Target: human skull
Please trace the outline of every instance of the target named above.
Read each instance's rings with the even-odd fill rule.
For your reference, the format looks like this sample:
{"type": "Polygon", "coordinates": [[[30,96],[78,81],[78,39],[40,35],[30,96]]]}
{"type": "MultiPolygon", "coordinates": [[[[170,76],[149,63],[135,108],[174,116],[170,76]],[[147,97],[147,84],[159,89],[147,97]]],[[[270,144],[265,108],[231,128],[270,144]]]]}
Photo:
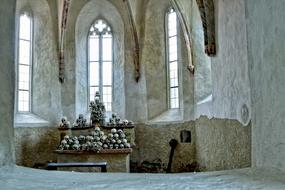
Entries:
{"type": "Polygon", "coordinates": [[[115,139],[118,139],[119,138],[119,134],[115,133],[114,136],[115,139]]]}
{"type": "Polygon", "coordinates": [[[124,130],[120,129],[117,131],[119,134],[123,133],[123,131],[124,130]]]}
{"type": "Polygon", "coordinates": [[[126,120],[123,120],[123,125],[126,125],[124,126],[128,125],[128,120],[124,119],[126,120]]]}
{"type": "Polygon", "coordinates": [[[66,145],[67,143],[67,141],[65,139],[61,141],[62,146],[63,145],[66,145]]]}
{"type": "Polygon", "coordinates": [[[121,120],[118,116],[115,120],[115,121],[118,125],[121,120]]]}
{"type": "Polygon", "coordinates": [[[84,135],[80,135],[78,138],[79,141],[81,142],[85,141],[85,136],[84,135]]]}
{"type": "Polygon", "coordinates": [[[81,146],[82,150],[87,150],[87,146],[89,145],[86,144],[82,144],[81,146]]]}
{"type": "Polygon", "coordinates": [[[67,117],[63,116],[65,117],[62,117],[61,121],[64,125],[67,121],[67,117]]]}
{"type": "Polygon", "coordinates": [[[108,138],[111,139],[113,138],[113,134],[109,133],[111,134],[108,134],[108,138]]]}
{"type": "Polygon", "coordinates": [[[95,127],[94,131],[95,129],[95,132],[100,132],[100,128],[99,127],[95,127]]]}
{"type": "Polygon", "coordinates": [[[86,142],[87,141],[91,142],[95,139],[91,136],[87,136],[86,138],[86,142]]]}
{"type": "Polygon", "coordinates": [[[103,135],[101,139],[104,141],[106,141],[107,137],[106,135],[103,135]]]}
{"type": "Polygon", "coordinates": [[[78,118],[82,120],[83,120],[84,117],[83,114],[79,114],[79,117],[78,118]]]}
{"type": "Polygon", "coordinates": [[[111,133],[114,134],[118,131],[114,128],[112,130],[111,128],[111,133]]]}
{"type": "Polygon", "coordinates": [[[119,147],[119,148],[123,149],[124,148],[124,144],[120,144],[119,147]]]}
{"type": "Polygon", "coordinates": [[[67,150],[69,149],[70,145],[66,144],[65,146],[64,144],[64,149],[67,150]]]}
{"type": "Polygon", "coordinates": [[[108,144],[110,144],[112,142],[108,139],[107,139],[104,141],[108,144]]]}
{"type": "Polygon", "coordinates": [[[75,140],[74,143],[75,144],[79,145],[80,144],[78,140],[75,140]]]}
{"type": "Polygon", "coordinates": [[[116,113],[112,113],[112,117],[113,119],[117,118],[117,114],[116,113]]]}
{"type": "Polygon", "coordinates": [[[127,136],[123,133],[121,134],[120,135],[121,138],[125,138],[127,136]]]}
{"type": "Polygon", "coordinates": [[[99,140],[100,142],[100,137],[96,136],[95,138],[94,136],[94,140],[98,142],[99,140]]]}
{"type": "Polygon", "coordinates": [[[73,146],[72,144],[72,149],[75,150],[79,150],[80,149],[80,145],[78,144],[74,144],[73,146]]]}

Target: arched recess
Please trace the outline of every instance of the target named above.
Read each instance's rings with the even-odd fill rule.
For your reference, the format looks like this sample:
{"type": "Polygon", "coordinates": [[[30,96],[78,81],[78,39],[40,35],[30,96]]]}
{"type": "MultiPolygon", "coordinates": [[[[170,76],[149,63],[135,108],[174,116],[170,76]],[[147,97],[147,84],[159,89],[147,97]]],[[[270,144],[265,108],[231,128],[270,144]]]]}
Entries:
{"type": "Polygon", "coordinates": [[[192,80],[193,76],[187,68],[189,62],[186,49],[186,45],[180,23],[178,25],[178,38],[177,42],[178,60],[179,67],[178,72],[179,77],[178,78],[180,88],[179,93],[179,102],[180,106],[179,109],[169,109],[169,102],[168,100],[169,96],[167,74],[168,76],[167,67],[167,57],[166,28],[166,14],[171,6],[172,8],[171,1],[165,1],[153,0],[148,2],[145,13],[145,29],[142,56],[142,63],[144,64],[145,70],[147,93],[148,119],[155,122],[163,120],[171,121],[182,120],[186,115],[190,117],[193,116],[194,108],[194,80],[192,80]]]}
{"type": "Polygon", "coordinates": [[[194,52],[193,50],[193,60],[195,64],[195,98],[196,112],[195,114],[197,118],[201,115],[210,115],[211,110],[212,90],[212,80],[211,61],[210,57],[205,53],[205,34],[199,7],[196,1],[194,0],[192,2],[192,11],[190,15],[191,19],[191,32],[194,52]]]}
{"type": "Polygon", "coordinates": [[[113,33],[113,101],[113,112],[118,113],[121,117],[125,117],[125,96],[124,73],[124,61],[125,57],[124,46],[124,23],[118,11],[111,3],[106,0],[91,0],[90,2],[86,3],[80,12],[76,21],[75,32],[75,48],[76,64],[75,69],[76,79],[76,116],[80,113],[88,113],[88,45],[88,35],[90,27],[94,21],[101,18],[108,22],[112,29],[113,33]]]}
{"type": "Polygon", "coordinates": [[[60,101],[61,97],[60,90],[60,85],[57,79],[58,77],[58,69],[57,60],[56,43],[54,35],[54,31],[50,9],[48,2],[45,0],[17,0],[16,5],[16,20],[15,49],[15,63],[17,63],[18,57],[17,49],[18,45],[19,17],[23,12],[27,11],[31,13],[33,26],[32,31],[33,31],[32,42],[33,49],[32,50],[32,66],[31,93],[31,112],[28,114],[16,114],[15,121],[15,126],[45,126],[49,125],[51,123],[57,123],[61,116],[61,105],[60,101]]]}

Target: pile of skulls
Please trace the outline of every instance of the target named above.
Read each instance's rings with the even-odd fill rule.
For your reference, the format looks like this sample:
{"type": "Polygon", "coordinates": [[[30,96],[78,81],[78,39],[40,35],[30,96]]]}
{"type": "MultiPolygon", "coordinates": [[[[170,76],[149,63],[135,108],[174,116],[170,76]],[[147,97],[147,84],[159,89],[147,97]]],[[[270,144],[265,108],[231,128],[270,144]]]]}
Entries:
{"type": "Polygon", "coordinates": [[[115,149],[130,148],[130,144],[127,141],[126,136],[122,129],[116,130],[118,129],[113,128],[111,131],[111,133],[109,133],[107,138],[103,146],[103,148],[110,149],[115,149]]]}
{"type": "Polygon", "coordinates": [[[61,120],[61,123],[59,125],[60,128],[69,128],[70,127],[70,123],[67,119],[67,117],[63,117],[61,120]]]}
{"type": "Polygon", "coordinates": [[[135,124],[131,121],[129,121],[125,119],[123,120],[115,113],[113,113],[111,118],[109,118],[109,122],[107,124],[108,126],[112,126],[114,127],[118,126],[118,127],[131,125],[135,124]]]}
{"type": "Polygon", "coordinates": [[[130,148],[130,145],[127,140],[126,137],[125,133],[121,129],[117,130],[118,129],[113,129],[110,131],[112,132],[107,135],[106,136],[102,130],[101,132],[99,127],[96,127],[94,131],[89,135],[85,136],[85,135],[76,136],[72,137],[65,135],[58,148],[58,150],[66,150],[87,151],[94,151],[98,152],[102,149],[117,149],[130,148]]]}
{"type": "Polygon", "coordinates": [[[90,102],[89,107],[89,109],[91,113],[90,119],[91,119],[92,124],[96,124],[104,125],[106,115],[105,114],[106,110],[104,105],[100,98],[100,93],[98,92],[96,92],[95,96],[95,100],[90,102]]]}
{"type": "Polygon", "coordinates": [[[83,114],[79,114],[79,116],[76,120],[73,125],[74,128],[86,128],[90,125],[86,122],[88,121],[84,118],[83,114]]]}

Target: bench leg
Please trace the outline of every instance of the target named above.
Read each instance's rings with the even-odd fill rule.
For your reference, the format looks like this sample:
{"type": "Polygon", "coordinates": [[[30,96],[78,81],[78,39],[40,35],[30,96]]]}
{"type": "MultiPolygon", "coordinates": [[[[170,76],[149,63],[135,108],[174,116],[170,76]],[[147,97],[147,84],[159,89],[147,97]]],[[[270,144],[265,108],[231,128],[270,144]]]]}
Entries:
{"type": "Polygon", "coordinates": [[[47,166],[47,170],[57,170],[57,167],[51,166],[47,166]]]}
{"type": "Polygon", "coordinates": [[[101,172],[107,172],[107,168],[106,165],[101,167],[101,172]]]}

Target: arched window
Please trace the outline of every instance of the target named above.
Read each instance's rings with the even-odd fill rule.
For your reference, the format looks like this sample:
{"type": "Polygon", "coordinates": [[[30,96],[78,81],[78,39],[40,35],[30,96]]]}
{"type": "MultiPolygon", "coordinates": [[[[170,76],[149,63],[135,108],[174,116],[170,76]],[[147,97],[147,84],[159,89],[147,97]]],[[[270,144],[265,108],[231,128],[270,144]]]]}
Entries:
{"type": "Polygon", "coordinates": [[[19,24],[19,32],[18,51],[18,55],[17,72],[18,70],[17,79],[17,108],[18,112],[30,112],[31,110],[31,84],[32,62],[32,20],[31,16],[27,13],[25,13],[20,15],[19,24]]]}
{"type": "Polygon", "coordinates": [[[178,32],[177,28],[178,26],[177,17],[176,13],[172,7],[167,13],[166,18],[166,46],[167,58],[168,84],[169,104],[169,108],[179,108],[179,79],[178,70],[179,72],[178,63],[178,32]]]}
{"type": "Polygon", "coordinates": [[[94,98],[96,91],[100,91],[102,101],[103,101],[107,111],[112,111],[112,92],[113,74],[112,70],[113,60],[113,44],[112,31],[110,27],[104,20],[100,19],[94,22],[91,27],[89,33],[89,101],[94,100],[94,98]]]}

